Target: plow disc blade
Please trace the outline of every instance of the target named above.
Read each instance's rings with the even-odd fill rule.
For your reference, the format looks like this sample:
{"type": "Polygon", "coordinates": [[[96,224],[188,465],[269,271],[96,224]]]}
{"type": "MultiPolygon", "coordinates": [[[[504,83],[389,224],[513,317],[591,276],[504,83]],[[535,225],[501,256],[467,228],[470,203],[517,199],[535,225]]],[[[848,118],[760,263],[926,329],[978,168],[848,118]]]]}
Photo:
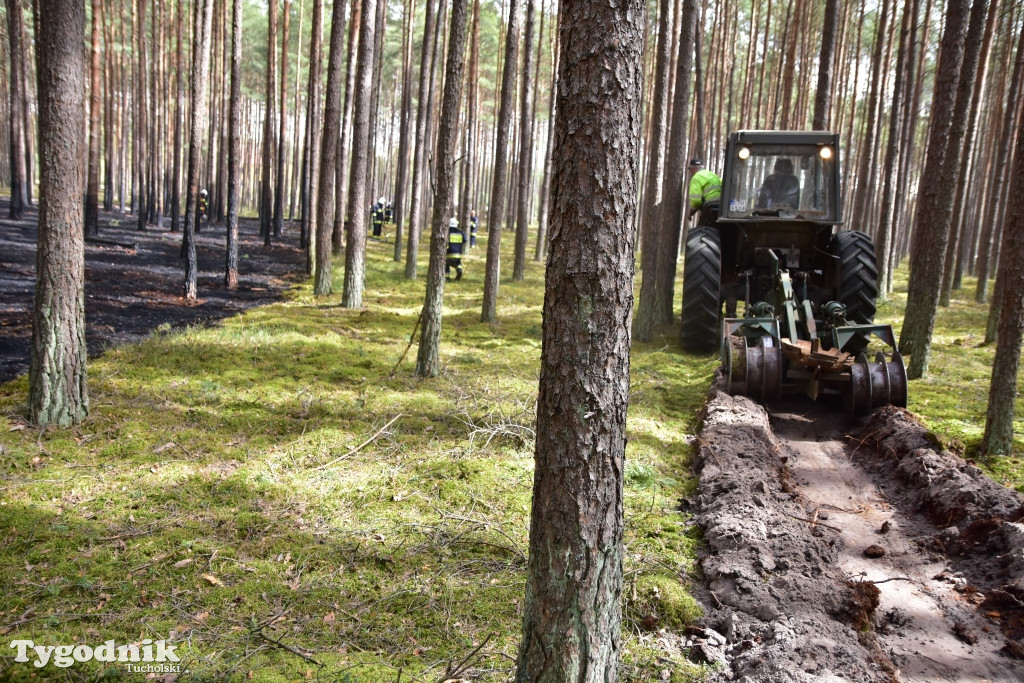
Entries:
{"type": "Polygon", "coordinates": [[[782,352],[779,347],[762,345],[746,346],[741,338],[732,337],[738,341],[731,344],[726,370],[729,381],[729,392],[734,395],[747,395],[763,404],[777,401],[781,395],[784,369],[782,352]]]}
{"type": "Polygon", "coordinates": [[[869,412],[875,408],[887,405],[906,407],[907,401],[907,377],[905,365],[899,352],[895,351],[891,360],[887,361],[880,351],[873,362],[862,356],[850,367],[850,382],[846,391],[846,402],[851,415],[860,415],[869,412]]]}

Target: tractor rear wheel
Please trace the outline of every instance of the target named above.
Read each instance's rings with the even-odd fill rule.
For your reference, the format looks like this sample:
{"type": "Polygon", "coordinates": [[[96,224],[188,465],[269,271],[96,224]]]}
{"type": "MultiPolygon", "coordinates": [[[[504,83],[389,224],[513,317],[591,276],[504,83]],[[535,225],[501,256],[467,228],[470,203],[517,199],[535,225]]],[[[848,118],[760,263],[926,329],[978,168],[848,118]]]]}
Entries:
{"type": "Polygon", "coordinates": [[[876,263],[875,252],[871,237],[865,233],[857,231],[843,231],[835,234],[832,241],[831,253],[838,258],[837,273],[838,279],[837,300],[846,306],[846,317],[849,322],[855,324],[873,324],[876,309],[876,301],[878,290],[877,281],[878,277],[876,263]]]}
{"type": "Polygon", "coordinates": [[[717,229],[712,227],[696,227],[690,231],[685,250],[681,342],[683,348],[690,352],[708,353],[719,349],[721,334],[721,268],[722,262],[720,237],[717,229]]]}

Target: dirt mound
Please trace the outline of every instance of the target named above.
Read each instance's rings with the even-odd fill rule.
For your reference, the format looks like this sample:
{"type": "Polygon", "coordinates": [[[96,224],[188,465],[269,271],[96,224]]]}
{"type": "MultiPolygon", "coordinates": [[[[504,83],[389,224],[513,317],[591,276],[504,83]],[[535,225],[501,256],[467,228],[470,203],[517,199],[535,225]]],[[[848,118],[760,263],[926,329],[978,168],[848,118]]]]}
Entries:
{"type": "Polygon", "coordinates": [[[894,435],[909,440],[910,426],[893,418],[898,415],[917,425],[906,411],[880,411],[864,430],[870,436],[857,442],[847,437],[844,419],[817,405],[804,403],[776,407],[771,415],[746,398],[727,395],[713,386],[697,453],[700,485],[690,508],[704,533],[706,548],[700,562],[706,582],[701,597],[706,615],[701,628],[691,632],[686,643],[692,659],[718,663],[715,680],[770,681],[842,681],[1020,680],[1019,665],[1010,656],[1017,643],[1007,615],[1021,596],[1011,570],[1017,563],[1013,542],[1020,496],[974,473],[976,469],[962,463],[939,467],[949,454],[936,453],[925,440],[908,441],[915,465],[890,455],[905,447],[884,441],[894,435]],[[938,548],[933,541],[944,533],[931,522],[930,512],[963,511],[959,542],[982,556],[1001,557],[1000,577],[987,585],[966,576],[951,546],[938,548]],[[933,490],[936,503],[924,505],[921,490],[933,490]],[[905,468],[907,477],[899,478],[885,468],[905,468]],[[958,475],[938,476],[947,469],[958,475]]]}

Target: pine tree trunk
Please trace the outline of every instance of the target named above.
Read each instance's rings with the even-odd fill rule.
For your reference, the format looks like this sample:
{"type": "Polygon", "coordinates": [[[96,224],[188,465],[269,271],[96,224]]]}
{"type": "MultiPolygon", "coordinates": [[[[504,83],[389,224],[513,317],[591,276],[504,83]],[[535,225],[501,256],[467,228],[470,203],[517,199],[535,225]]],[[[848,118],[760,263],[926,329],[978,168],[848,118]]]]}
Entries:
{"type": "Polygon", "coordinates": [[[663,207],[663,187],[665,159],[665,143],[667,122],[668,74],[671,58],[671,19],[672,5],[670,0],[661,0],[659,4],[658,35],[653,100],[649,115],[652,121],[649,150],[645,177],[646,187],[644,194],[641,245],[641,277],[640,300],[633,326],[633,333],[637,341],[650,343],[658,319],[657,312],[656,286],[661,227],[660,215],[663,207]]]}
{"type": "Polygon", "coordinates": [[[1010,454],[1014,435],[1013,425],[1014,409],[1017,396],[1017,381],[1024,328],[1024,290],[1019,286],[1024,277],[1024,135],[1018,134],[1014,164],[1009,183],[1009,204],[1004,231],[996,290],[1001,293],[1002,305],[999,317],[997,341],[992,373],[984,437],[981,450],[983,454],[1010,454]]]}
{"type": "Polygon", "coordinates": [[[303,169],[302,231],[304,236],[307,253],[306,271],[309,275],[315,274],[317,236],[318,232],[317,223],[320,171],[321,147],[321,105],[320,88],[322,68],[322,20],[323,0],[313,0],[311,33],[309,79],[307,90],[307,121],[306,158],[303,169]]]}
{"type": "Polygon", "coordinates": [[[819,57],[817,87],[815,93],[814,109],[812,126],[813,130],[827,130],[829,125],[829,117],[834,85],[833,73],[835,48],[838,28],[839,6],[839,0],[826,0],[824,20],[822,28],[822,39],[819,57]]]}
{"type": "Polygon", "coordinates": [[[229,126],[227,212],[225,275],[225,286],[229,289],[236,289],[238,281],[238,215],[239,207],[241,138],[240,140],[241,111],[242,0],[232,0],[231,38],[232,42],[230,99],[229,110],[229,126]]]}
{"type": "Polygon", "coordinates": [[[181,207],[181,158],[182,140],[185,116],[185,64],[183,54],[183,34],[184,14],[183,7],[186,0],[177,0],[176,40],[176,101],[175,112],[172,172],[171,205],[171,231],[176,232],[180,229],[181,207]]]}
{"type": "Polygon", "coordinates": [[[442,307],[445,284],[444,274],[448,241],[448,218],[453,216],[456,191],[455,172],[455,160],[459,128],[459,117],[467,26],[467,0],[452,0],[451,23],[437,154],[438,161],[437,188],[433,203],[432,236],[425,300],[422,315],[422,329],[418,353],[416,375],[420,377],[436,377],[440,370],[439,355],[442,319],[442,307]]]}
{"type": "Polygon", "coordinates": [[[975,39],[980,41],[981,45],[974,49],[969,45],[965,46],[965,66],[967,57],[976,50],[978,54],[975,81],[970,95],[971,101],[967,109],[967,118],[963,148],[958,175],[961,180],[955,188],[955,201],[952,214],[950,236],[946,251],[942,282],[939,298],[939,306],[948,307],[953,286],[957,253],[964,239],[962,232],[966,229],[964,215],[969,189],[979,197],[984,196],[979,191],[980,182],[968,182],[968,178],[981,175],[972,172],[971,163],[975,140],[975,132],[981,104],[981,98],[987,78],[988,59],[1001,0],[991,0],[983,31],[973,32],[968,36],[968,41],[975,39]]]}
{"type": "Polygon", "coordinates": [[[992,271],[993,239],[999,207],[1004,201],[1003,187],[1006,183],[1007,173],[1013,147],[1014,136],[1017,132],[1014,127],[1015,115],[1020,103],[1021,92],[1024,87],[1024,31],[1021,31],[1017,46],[1014,68],[1009,91],[1004,109],[1004,115],[1001,130],[999,150],[994,165],[992,199],[988,204],[985,219],[982,223],[982,233],[980,239],[977,263],[975,301],[982,304],[987,300],[989,275],[992,271]]]}
{"type": "Polygon", "coordinates": [[[623,535],[623,483],[626,417],[629,391],[629,363],[638,160],[640,149],[645,4],[639,0],[612,3],[589,0],[563,0],[560,6],[560,96],[554,165],[551,256],[547,270],[527,586],[516,680],[593,683],[616,680],[621,646],[623,535]]]}
{"type": "Polygon", "coordinates": [[[393,215],[395,234],[393,258],[395,263],[401,262],[403,231],[405,212],[404,208],[408,192],[409,174],[409,165],[411,150],[410,120],[412,111],[413,33],[416,3],[412,0],[406,0],[404,16],[402,86],[399,134],[399,145],[393,208],[393,215]]]}
{"type": "Polygon", "coordinates": [[[137,154],[135,174],[137,210],[137,230],[145,231],[148,220],[147,195],[147,173],[149,154],[147,142],[148,134],[147,114],[148,104],[148,79],[146,37],[146,0],[138,0],[138,14],[135,39],[137,48],[136,89],[137,99],[133,102],[136,134],[135,139],[137,154]]]}
{"type": "Polygon", "coordinates": [[[519,25],[519,0],[510,0],[501,93],[501,99],[497,125],[491,196],[488,209],[488,242],[481,322],[495,322],[497,318],[497,299],[500,275],[500,242],[505,204],[509,131],[512,122],[515,91],[515,76],[518,59],[519,25]]]}
{"type": "Polygon", "coordinates": [[[421,220],[423,187],[422,174],[425,168],[424,153],[427,143],[427,103],[429,99],[430,67],[430,58],[433,53],[434,22],[436,22],[434,0],[427,0],[420,63],[420,75],[418,87],[418,100],[415,137],[413,145],[413,166],[409,218],[407,232],[407,247],[405,273],[407,279],[416,279],[419,238],[419,224],[421,220]]]}
{"type": "Polygon", "coordinates": [[[261,168],[260,231],[268,247],[271,243],[273,228],[273,206],[274,200],[273,181],[273,170],[277,144],[275,138],[276,55],[278,0],[270,0],[268,4],[268,21],[265,102],[265,109],[263,123],[263,146],[261,168]]]}
{"type": "Polygon", "coordinates": [[[210,37],[213,0],[195,0],[194,7],[190,114],[185,218],[183,237],[183,249],[186,260],[184,296],[187,301],[195,301],[197,297],[197,286],[198,266],[195,241],[197,219],[201,149],[207,123],[203,104],[206,99],[210,58],[210,37]]]}
{"type": "Polygon", "coordinates": [[[361,308],[365,274],[366,246],[368,215],[366,208],[369,204],[367,200],[367,177],[369,149],[373,75],[375,58],[377,18],[377,3],[384,0],[362,0],[362,20],[360,27],[353,110],[353,147],[350,189],[348,198],[345,249],[345,271],[341,305],[347,308],[361,308]]]}
{"type": "Polygon", "coordinates": [[[536,7],[536,0],[526,0],[527,6],[526,23],[524,29],[522,94],[520,98],[520,138],[518,180],[516,192],[517,202],[515,244],[512,281],[522,281],[525,276],[526,255],[529,217],[529,206],[532,175],[533,119],[532,107],[534,95],[531,80],[533,68],[533,30],[536,7]]]}
{"type": "Polygon", "coordinates": [[[915,220],[915,236],[911,259],[906,315],[899,344],[902,353],[910,355],[907,378],[920,379],[927,374],[931,340],[941,283],[945,250],[948,241],[954,191],[964,128],[963,122],[958,123],[958,117],[963,117],[969,101],[969,89],[963,99],[964,87],[958,87],[958,82],[974,76],[965,66],[965,38],[968,21],[969,0],[949,0],[932,103],[932,117],[929,128],[928,158],[922,179],[915,220]]]}
{"type": "Polygon", "coordinates": [[[344,248],[346,194],[349,171],[349,151],[352,146],[351,134],[354,100],[353,96],[356,86],[357,71],[355,67],[359,45],[359,32],[363,19],[362,0],[352,0],[348,31],[345,65],[344,93],[340,125],[340,138],[338,142],[338,150],[335,160],[335,213],[332,219],[331,245],[333,255],[340,256],[344,248]]]}
{"type": "Polygon", "coordinates": [[[279,105],[280,115],[278,140],[276,182],[274,192],[273,232],[275,238],[281,238],[283,228],[284,194],[286,186],[284,181],[285,175],[285,161],[286,151],[285,147],[286,133],[287,103],[288,36],[290,25],[290,0],[284,0],[283,9],[281,48],[280,100],[279,105]]]}
{"type": "Polygon", "coordinates": [[[657,324],[671,324],[674,318],[673,305],[676,268],[683,222],[688,204],[684,199],[687,194],[686,180],[688,127],[690,100],[690,75],[693,57],[692,48],[698,14],[695,0],[683,0],[679,39],[679,53],[676,66],[675,88],[673,100],[665,176],[662,186],[663,200],[660,229],[660,244],[658,248],[658,265],[656,271],[655,297],[657,312],[657,324]]]}
{"type": "Polygon", "coordinates": [[[81,38],[85,30],[85,3],[70,0],[39,0],[37,70],[40,137],[40,161],[41,197],[38,222],[37,273],[29,380],[29,414],[32,424],[68,426],[82,422],[89,410],[86,365],[84,271],[84,218],[81,203],[84,175],[86,64],[81,38]],[[68,40],[68,36],[78,36],[80,41],[68,40]]]}
{"type": "Polygon", "coordinates": [[[324,296],[333,292],[331,234],[334,225],[336,155],[343,152],[339,148],[338,141],[341,116],[340,108],[342,72],[342,54],[344,43],[344,2],[337,1],[333,8],[325,109],[324,110],[318,186],[319,190],[316,194],[315,245],[316,264],[314,272],[314,295],[324,296]]]}
{"type": "Polygon", "coordinates": [[[103,13],[102,0],[92,0],[92,26],[90,78],[89,135],[88,164],[88,175],[85,199],[85,235],[99,235],[99,206],[98,195],[99,189],[101,108],[102,104],[100,50],[101,17],[103,13]]]}

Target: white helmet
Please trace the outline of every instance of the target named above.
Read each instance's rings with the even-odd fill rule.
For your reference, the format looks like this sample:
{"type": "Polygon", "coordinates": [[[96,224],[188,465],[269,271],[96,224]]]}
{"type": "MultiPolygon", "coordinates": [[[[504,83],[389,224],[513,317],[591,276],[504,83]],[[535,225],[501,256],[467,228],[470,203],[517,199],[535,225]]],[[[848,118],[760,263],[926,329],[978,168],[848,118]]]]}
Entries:
{"type": "Polygon", "coordinates": [[[378,200],[378,203],[383,204],[387,203],[385,197],[381,196],[378,200]]]}
{"type": "Polygon", "coordinates": [[[456,227],[459,225],[458,221],[456,217],[452,217],[449,221],[449,225],[448,223],[449,228],[456,227]]]}

